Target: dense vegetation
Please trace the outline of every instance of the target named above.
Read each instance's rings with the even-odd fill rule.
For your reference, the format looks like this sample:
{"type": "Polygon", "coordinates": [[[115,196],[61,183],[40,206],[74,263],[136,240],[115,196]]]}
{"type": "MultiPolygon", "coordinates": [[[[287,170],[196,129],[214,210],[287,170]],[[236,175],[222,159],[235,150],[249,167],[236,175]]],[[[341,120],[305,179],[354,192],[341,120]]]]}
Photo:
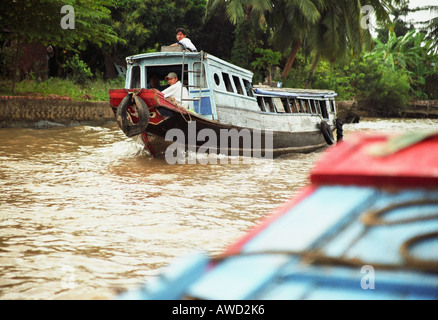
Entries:
{"type": "MultiPolygon", "coordinates": [[[[78,91],[75,97],[91,97],[95,99],[107,99],[107,86],[121,83],[113,63],[123,65],[126,56],[143,52],[157,51],[161,47],[175,42],[176,27],[186,27],[189,36],[199,49],[252,70],[255,74],[254,82],[277,81],[285,87],[325,88],[337,91],[340,100],[354,99],[363,106],[370,107],[379,115],[389,115],[406,106],[410,99],[438,99],[438,18],[415,27],[403,19],[409,11],[406,0],[369,0],[367,6],[356,0],[174,0],[170,1],[148,0],[105,0],[96,2],[81,0],[4,0],[0,5],[0,88],[2,92],[14,92],[35,91],[73,96],[72,91],[78,91]],[[24,80],[17,77],[17,61],[22,43],[39,42],[55,49],[49,71],[36,68],[24,80]],[[65,29],[60,26],[67,13],[60,8],[67,5],[74,9],[74,29],[65,29]],[[371,37],[370,9],[375,13],[377,36],[371,37]],[[106,91],[103,95],[98,93],[99,89],[106,91]]],[[[438,6],[429,6],[430,10],[437,10],[438,6]]]]}

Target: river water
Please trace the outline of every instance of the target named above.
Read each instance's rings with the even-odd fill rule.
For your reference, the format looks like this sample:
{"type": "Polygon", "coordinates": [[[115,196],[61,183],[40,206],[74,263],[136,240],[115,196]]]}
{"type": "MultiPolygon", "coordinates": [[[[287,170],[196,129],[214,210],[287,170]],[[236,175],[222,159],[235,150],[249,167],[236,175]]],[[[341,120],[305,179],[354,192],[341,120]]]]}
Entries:
{"type": "MultiPolygon", "coordinates": [[[[131,139],[124,136],[114,123],[101,126],[81,126],[69,127],[57,126],[47,129],[12,128],[0,130],[0,299],[113,299],[118,292],[135,287],[160,273],[160,269],[179,257],[199,249],[214,254],[222,251],[277,207],[298,193],[308,182],[308,173],[324,152],[287,155],[273,160],[259,159],[250,162],[233,159],[192,164],[169,164],[163,159],[152,159],[131,139]]],[[[357,124],[344,125],[344,138],[354,132],[372,131],[403,132],[419,129],[438,129],[438,120],[422,119],[366,119],[357,124]]]]}

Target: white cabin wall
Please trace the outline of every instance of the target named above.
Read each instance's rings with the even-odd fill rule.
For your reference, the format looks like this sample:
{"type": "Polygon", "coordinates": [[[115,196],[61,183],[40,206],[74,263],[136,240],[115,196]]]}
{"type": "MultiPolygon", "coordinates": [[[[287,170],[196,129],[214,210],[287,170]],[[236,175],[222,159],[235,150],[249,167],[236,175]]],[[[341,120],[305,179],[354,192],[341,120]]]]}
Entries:
{"type": "Polygon", "coordinates": [[[217,108],[218,116],[222,123],[255,129],[279,131],[280,132],[305,132],[309,131],[309,128],[314,128],[317,132],[321,121],[321,117],[317,115],[303,114],[270,113],[258,111],[250,111],[239,108],[223,107],[220,106],[217,108]]]}

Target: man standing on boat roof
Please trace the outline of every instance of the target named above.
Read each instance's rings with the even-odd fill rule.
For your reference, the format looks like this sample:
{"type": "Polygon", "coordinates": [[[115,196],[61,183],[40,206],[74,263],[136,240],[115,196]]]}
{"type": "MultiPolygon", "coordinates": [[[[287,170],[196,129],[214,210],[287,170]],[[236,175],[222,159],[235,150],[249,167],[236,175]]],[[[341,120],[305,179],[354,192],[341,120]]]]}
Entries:
{"type": "Polygon", "coordinates": [[[173,46],[182,45],[183,49],[188,49],[188,50],[193,52],[197,52],[197,49],[189,38],[187,38],[187,33],[185,29],[183,28],[178,28],[176,31],[176,37],[178,41],[177,43],[170,45],[173,46]]]}
{"type": "Polygon", "coordinates": [[[178,77],[176,73],[172,72],[170,72],[165,78],[168,82],[170,86],[162,91],[162,94],[163,92],[165,98],[172,97],[174,97],[178,103],[187,108],[189,107],[188,101],[184,99],[189,99],[189,95],[187,89],[188,88],[182,87],[182,83],[178,80],[178,77]],[[182,98],[181,96],[182,93],[182,98]]]}

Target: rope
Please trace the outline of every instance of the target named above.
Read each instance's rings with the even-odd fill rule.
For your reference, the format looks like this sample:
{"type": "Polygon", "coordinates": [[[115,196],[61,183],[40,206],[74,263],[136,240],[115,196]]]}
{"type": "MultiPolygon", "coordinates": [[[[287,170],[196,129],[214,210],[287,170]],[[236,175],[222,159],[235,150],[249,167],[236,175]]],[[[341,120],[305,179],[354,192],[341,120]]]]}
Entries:
{"type": "Polygon", "coordinates": [[[433,270],[438,271],[438,261],[432,261],[420,259],[416,258],[410,254],[410,249],[419,243],[433,238],[438,239],[438,232],[427,233],[422,235],[416,236],[404,242],[400,248],[400,252],[404,259],[408,264],[420,269],[426,268],[433,270]]]}
{"type": "Polygon", "coordinates": [[[191,113],[187,111],[187,109],[178,103],[176,99],[174,97],[171,97],[167,98],[172,104],[176,106],[182,117],[187,123],[191,123],[192,121],[191,113]],[[186,119],[182,111],[185,111],[186,115],[187,113],[188,115],[189,120],[186,119]]]}
{"type": "MultiPolygon", "coordinates": [[[[260,255],[278,255],[297,256],[301,258],[303,263],[319,265],[338,265],[350,267],[361,267],[365,265],[372,265],[377,268],[389,270],[394,270],[413,269],[411,270],[433,273],[438,273],[438,261],[427,260],[414,257],[410,252],[412,248],[422,242],[432,239],[438,239],[438,232],[432,232],[413,237],[403,242],[400,247],[399,250],[403,263],[399,264],[369,262],[356,258],[346,258],[345,256],[335,257],[328,256],[317,250],[300,251],[284,250],[273,250],[246,252],[242,252],[226,254],[222,254],[211,257],[212,262],[216,263],[221,262],[227,259],[238,257],[244,257],[260,255]]],[[[383,214],[392,210],[404,207],[423,205],[434,205],[438,204],[438,200],[428,199],[417,200],[409,201],[392,205],[379,210],[369,212],[362,218],[362,222],[368,227],[382,225],[391,225],[430,220],[438,218],[438,214],[395,220],[397,221],[386,221],[380,218],[383,214]]]]}
{"type": "Polygon", "coordinates": [[[300,257],[303,263],[311,265],[322,265],[343,266],[356,268],[360,268],[365,265],[371,265],[376,268],[384,270],[393,270],[402,271],[406,269],[431,273],[438,273],[438,262],[419,259],[412,256],[409,252],[410,247],[419,242],[433,237],[438,238],[438,233],[432,233],[410,239],[404,242],[400,248],[400,252],[404,263],[402,264],[380,263],[375,261],[371,262],[362,260],[358,258],[334,257],[329,256],[317,251],[300,251],[278,250],[272,250],[245,252],[226,254],[222,254],[210,257],[213,263],[218,263],[232,258],[256,256],[261,255],[275,255],[296,256],[300,257]]]}
{"type": "Polygon", "coordinates": [[[387,225],[391,225],[409,223],[413,222],[429,220],[434,219],[438,219],[438,214],[402,219],[391,221],[385,220],[381,218],[382,215],[393,210],[405,207],[424,205],[438,205],[438,200],[428,199],[423,199],[421,200],[415,200],[391,205],[379,210],[370,211],[363,216],[361,220],[366,226],[387,225]]]}

